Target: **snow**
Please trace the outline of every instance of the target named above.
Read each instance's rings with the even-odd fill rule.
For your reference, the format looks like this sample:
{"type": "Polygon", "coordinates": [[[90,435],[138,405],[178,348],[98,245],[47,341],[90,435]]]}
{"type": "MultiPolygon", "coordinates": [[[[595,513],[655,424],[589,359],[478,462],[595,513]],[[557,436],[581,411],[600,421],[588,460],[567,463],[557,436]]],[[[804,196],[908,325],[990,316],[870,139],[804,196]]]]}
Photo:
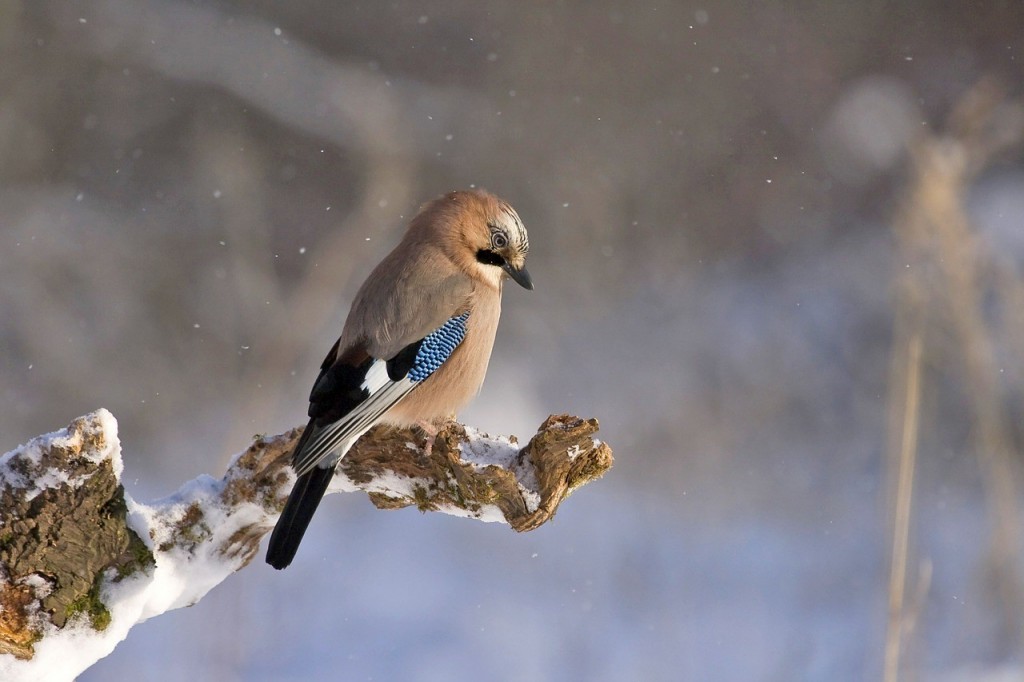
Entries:
{"type": "Polygon", "coordinates": [[[460,445],[460,453],[461,459],[471,464],[478,470],[490,466],[497,466],[507,469],[511,468],[513,463],[519,452],[519,446],[505,436],[493,437],[467,426],[465,430],[468,438],[466,442],[460,445]]]}
{"type": "Polygon", "coordinates": [[[225,482],[203,475],[187,483],[173,495],[148,505],[128,499],[129,524],[152,548],[174,541],[177,526],[189,509],[198,504],[204,516],[198,526],[197,543],[191,547],[182,547],[180,541],[167,551],[154,552],[156,563],[150,583],[138,607],[136,623],[170,610],[194,604],[210,590],[242,566],[242,557],[225,553],[223,549],[230,546],[229,539],[239,530],[255,524],[272,524],[268,514],[255,504],[247,503],[228,509],[221,502],[219,498],[225,482]]]}

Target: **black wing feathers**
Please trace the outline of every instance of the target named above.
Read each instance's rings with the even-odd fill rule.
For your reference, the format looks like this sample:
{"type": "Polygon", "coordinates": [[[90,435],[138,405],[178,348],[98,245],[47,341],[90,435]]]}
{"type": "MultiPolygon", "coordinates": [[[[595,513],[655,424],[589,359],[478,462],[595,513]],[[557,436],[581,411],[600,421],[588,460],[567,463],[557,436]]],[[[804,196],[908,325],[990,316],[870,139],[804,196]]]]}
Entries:
{"type": "MultiPolygon", "coordinates": [[[[344,416],[367,397],[368,393],[362,386],[366,373],[373,361],[362,347],[357,346],[348,350],[338,358],[340,338],[326,356],[321,366],[321,370],[310,394],[309,401],[308,415],[318,427],[334,422],[344,416]]],[[[299,452],[301,448],[296,448],[295,452],[299,452]]]]}
{"type": "Polygon", "coordinates": [[[423,340],[423,338],[408,345],[400,351],[392,358],[386,362],[386,367],[389,378],[393,381],[397,381],[405,377],[412,368],[423,340]]]}
{"type": "Polygon", "coordinates": [[[368,390],[363,387],[367,372],[374,359],[369,357],[360,364],[355,366],[338,362],[322,370],[310,393],[308,415],[320,426],[334,422],[342,418],[369,396],[368,390]]]}

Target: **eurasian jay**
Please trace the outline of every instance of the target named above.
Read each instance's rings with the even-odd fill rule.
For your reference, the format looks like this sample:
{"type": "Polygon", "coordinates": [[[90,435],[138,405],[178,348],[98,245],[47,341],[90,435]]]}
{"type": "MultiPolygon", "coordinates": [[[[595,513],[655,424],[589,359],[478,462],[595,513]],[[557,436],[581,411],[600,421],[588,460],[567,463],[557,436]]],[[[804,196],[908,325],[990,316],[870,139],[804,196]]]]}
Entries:
{"type": "Polygon", "coordinates": [[[524,265],[529,246],[527,233],[517,213],[504,201],[483,190],[454,191],[424,205],[412,220],[400,243],[372,272],[357,293],[340,337],[324,360],[310,394],[309,423],[292,453],[292,465],[298,477],[272,534],[266,560],[273,568],[284,569],[290,563],[340,460],[361,435],[379,422],[402,426],[435,424],[448,418],[478,393],[485,375],[499,319],[502,284],[506,276],[530,291],[534,285],[524,265]]]}

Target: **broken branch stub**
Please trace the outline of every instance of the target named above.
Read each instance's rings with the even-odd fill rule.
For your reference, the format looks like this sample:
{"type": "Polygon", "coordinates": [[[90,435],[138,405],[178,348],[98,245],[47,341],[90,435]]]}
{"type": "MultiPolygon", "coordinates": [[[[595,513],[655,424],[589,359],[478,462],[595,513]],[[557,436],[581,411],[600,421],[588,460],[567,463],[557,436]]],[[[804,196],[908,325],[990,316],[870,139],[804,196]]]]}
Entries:
{"type": "Polygon", "coordinates": [[[75,419],[57,438],[42,437],[3,457],[0,473],[0,652],[30,658],[37,631],[32,622],[42,613],[50,623],[62,628],[73,615],[84,612],[95,628],[101,629],[109,615],[90,598],[103,571],[116,568],[115,581],[151,558],[141,539],[125,524],[126,507],[117,464],[109,454],[117,447],[116,434],[109,434],[105,421],[110,414],[103,411],[75,419]]]}

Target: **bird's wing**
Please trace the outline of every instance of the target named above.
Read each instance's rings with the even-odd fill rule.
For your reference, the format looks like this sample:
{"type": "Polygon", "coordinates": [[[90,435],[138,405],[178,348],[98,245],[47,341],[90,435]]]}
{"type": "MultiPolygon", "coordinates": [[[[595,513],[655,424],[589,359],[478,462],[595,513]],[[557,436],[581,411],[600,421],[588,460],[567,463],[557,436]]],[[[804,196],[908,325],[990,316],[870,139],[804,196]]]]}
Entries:
{"type": "Polygon", "coordinates": [[[409,257],[408,249],[397,248],[382,261],[366,280],[355,297],[342,334],[341,350],[362,343],[370,355],[376,358],[390,358],[444,324],[446,320],[464,309],[473,292],[473,282],[434,245],[418,245],[415,259],[409,257]]]}
{"type": "Polygon", "coordinates": [[[326,358],[310,396],[310,434],[302,438],[292,457],[293,468],[300,477],[317,466],[323,468],[332,467],[356,440],[379,420],[383,415],[442,365],[464,339],[470,312],[466,311],[450,318],[418,340],[407,345],[391,358],[385,359],[374,358],[358,348],[337,358],[338,344],[326,358]]]}

